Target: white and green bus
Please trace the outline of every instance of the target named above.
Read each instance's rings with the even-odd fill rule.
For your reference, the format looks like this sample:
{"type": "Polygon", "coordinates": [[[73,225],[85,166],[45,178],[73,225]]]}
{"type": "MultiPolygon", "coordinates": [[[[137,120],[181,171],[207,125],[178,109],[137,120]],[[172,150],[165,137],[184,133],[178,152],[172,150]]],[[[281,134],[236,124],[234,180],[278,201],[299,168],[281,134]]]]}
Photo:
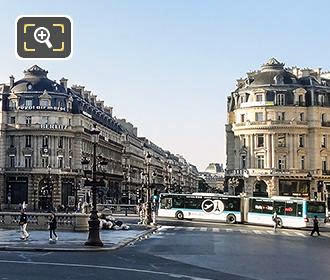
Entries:
{"type": "Polygon", "coordinates": [[[312,226],[312,219],[317,215],[320,226],[324,225],[326,218],[326,211],[325,202],[313,201],[292,197],[278,196],[270,198],[244,197],[216,194],[196,194],[161,194],[158,212],[158,217],[165,217],[181,219],[193,219],[208,220],[231,223],[237,222],[262,225],[273,225],[272,215],[276,209],[279,227],[285,227],[300,228],[312,226]]]}

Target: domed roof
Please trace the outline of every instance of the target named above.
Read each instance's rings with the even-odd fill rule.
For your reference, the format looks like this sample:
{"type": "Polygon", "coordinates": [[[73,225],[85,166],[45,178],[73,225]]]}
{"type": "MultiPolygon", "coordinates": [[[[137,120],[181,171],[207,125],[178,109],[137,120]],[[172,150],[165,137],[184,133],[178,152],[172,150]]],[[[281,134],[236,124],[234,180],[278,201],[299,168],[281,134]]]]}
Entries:
{"type": "Polygon", "coordinates": [[[223,172],[223,168],[222,165],[221,165],[218,163],[210,163],[206,169],[205,172],[212,173],[216,173],[223,172]]]}
{"type": "Polygon", "coordinates": [[[276,84],[291,84],[296,83],[297,79],[293,74],[289,72],[284,69],[284,63],[280,63],[279,61],[272,57],[269,61],[262,65],[261,70],[259,72],[252,76],[253,82],[252,80],[251,85],[255,85],[276,84]]]}
{"type": "Polygon", "coordinates": [[[15,93],[19,92],[38,91],[43,92],[45,89],[49,92],[66,93],[65,88],[61,85],[47,78],[47,73],[49,72],[45,70],[36,65],[34,65],[24,72],[25,75],[24,78],[15,82],[13,88],[10,90],[15,93]]]}

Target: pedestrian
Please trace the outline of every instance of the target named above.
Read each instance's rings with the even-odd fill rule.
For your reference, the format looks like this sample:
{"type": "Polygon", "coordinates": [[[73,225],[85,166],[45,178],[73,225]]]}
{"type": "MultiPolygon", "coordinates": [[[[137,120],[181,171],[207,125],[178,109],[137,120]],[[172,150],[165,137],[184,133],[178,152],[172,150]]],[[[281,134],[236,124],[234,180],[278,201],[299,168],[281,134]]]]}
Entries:
{"type": "Polygon", "coordinates": [[[272,219],[274,223],[274,226],[273,229],[275,233],[277,228],[278,223],[277,218],[277,213],[275,208],[272,218],[272,219]]]}
{"type": "Polygon", "coordinates": [[[311,233],[311,235],[312,237],[315,232],[319,235],[317,236],[320,236],[319,229],[319,224],[317,216],[315,214],[313,221],[313,229],[311,233]]]}
{"type": "Polygon", "coordinates": [[[55,237],[56,242],[58,239],[58,237],[55,231],[57,227],[57,221],[56,216],[54,212],[53,213],[52,211],[51,216],[49,223],[50,236],[49,241],[53,241],[53,233],[55,237]]]}
{"type": "Polygon", "coordinates": [[[25,208],[22,208],[21,213],[19,225],[20,225],[21,235],[21,239],[23,240],[27,240],[29,238],[30,234],[28,233],[26,227],[27,229],[27,216],[25,212],[25,208]]]}

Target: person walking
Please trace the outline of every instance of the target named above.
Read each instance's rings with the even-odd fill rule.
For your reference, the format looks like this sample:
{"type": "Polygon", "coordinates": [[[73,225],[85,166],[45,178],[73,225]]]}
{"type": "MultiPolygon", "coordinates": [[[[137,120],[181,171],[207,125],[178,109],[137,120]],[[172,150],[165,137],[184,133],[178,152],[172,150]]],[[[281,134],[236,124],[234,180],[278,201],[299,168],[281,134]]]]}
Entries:
{"type": "Polygon", "coordinates": [[[54,234],[56,242],[58,239],[58,237],[55,231],[57,227],[57,221],[56,216],[54,212],[51,213],[51,218],[49,222],[49,224],[50,236],[49,241],[53,241],[53,234],[54,234]]]}
{"type": "Polygon", "coordinates": [[[317,236],[320,236],[319,229],[319,224],[317,216],[315,214],[313,221],[313,229],[311,233],[311,236],[313,236],[315,232],[319,235],[317,236]]]}
{"type": "Polygon", "coordinates": [[[20,219],[19,223],[21,232],[21,238],[22,240],[26,240],[28,239],[30,235],[27,231],[27,216],[25,212],[25,210],[23,207],[21,211],[20,219]]]}
{"type": "Polygon", "coordinates": [[[276,208],[273,214],[272,219],[274,223],[274,226],[273,229],[275,233],[277,229],[278,220],[277,222],[277,215],[276,208]]]}

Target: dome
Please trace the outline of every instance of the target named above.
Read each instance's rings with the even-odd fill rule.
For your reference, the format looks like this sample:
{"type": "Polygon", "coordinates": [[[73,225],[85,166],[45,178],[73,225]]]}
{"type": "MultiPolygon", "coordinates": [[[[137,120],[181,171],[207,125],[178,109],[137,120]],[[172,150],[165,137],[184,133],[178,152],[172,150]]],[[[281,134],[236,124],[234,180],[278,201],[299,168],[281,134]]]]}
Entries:
{"type": "Polygon", "coordinates": [[[210,163],[206,169],[205,172],[212,173],[216,174],[215,173],[223,172],[223,168],[222,165],[221,165],[218,163],[210,163]]]}
{"type": "Polygon", "coordinates": [[[289,72],[284,69],[284,63],[280,63],[279,61],[272,57],[269,61],[262,65],[261,70],[251,77],[252,79],[251,85],[256,85],[277,84],[292,84],[296,83],[297,79],[293,74],[289,72]]]}
{"type": "Polygon", "coordinates": [[[36,65],[34,65],[24,72],[25,75],[24,78],[15,82],[13,88],[10,90],[15,93],[21,92],[36,91],[43,92],[45,89],[49,92],[67,93],[66,92],[65,88],[61,85],[47,78],[47,73],[49,72],[45,70],[36,65]]]}

